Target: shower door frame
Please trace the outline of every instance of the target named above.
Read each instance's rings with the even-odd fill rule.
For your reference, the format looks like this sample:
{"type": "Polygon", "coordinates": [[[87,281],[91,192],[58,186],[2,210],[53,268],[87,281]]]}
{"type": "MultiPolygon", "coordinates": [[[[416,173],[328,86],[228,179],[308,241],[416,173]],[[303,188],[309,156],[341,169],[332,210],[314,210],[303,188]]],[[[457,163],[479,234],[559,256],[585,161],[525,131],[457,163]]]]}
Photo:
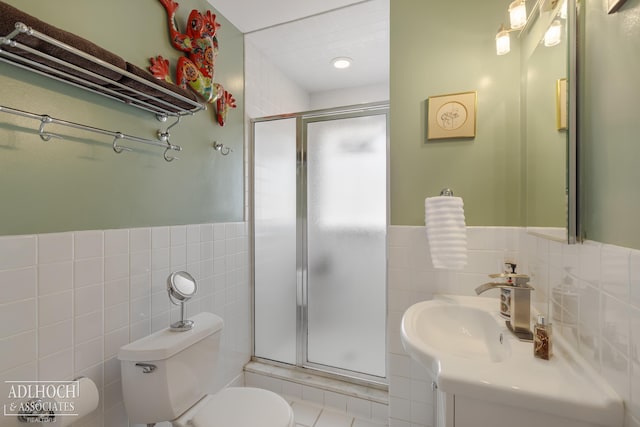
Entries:
{"type": "MultiPolygon", "coordinates": [[[[389,208],[390,186],[389,171],[390,167],[389,150],[390,137],[389,126],[389,103],[384,102],[355,105],[344,107],[270,116],[251,120],[249,191],[250,196],[249,221],[251,253],[251,265],[255,268],[255,196],[254,190],[255,152],[255,123],[296,118],[296,173],[297,177],[296,194],[296,292],[296,365],[291,365],[285,362],[262,358],[255,356],[255,316],[252,322],[253,328],[252,351],[253,359],[269,363],[316,371],[320,374],[341,377],[368,385],[386,387],[388,383],[388,363],[386,351],[388,347],[388,233],[390,214],[389,208]],[[385,259],[385,302],[384,325],[385,354],[383,355],[385,367],[385,377],[378,376],[307,361],[308,313],[307,235],[307,156],[306,125],[309,123],[371,116],[384,115],[386,119],[386,168],[385,172],[386,190],[385,259]]],[[[253,286],[252,301],[252,313],[255,313],[255,269],[251,268],[251,282],[253,286]]]]}

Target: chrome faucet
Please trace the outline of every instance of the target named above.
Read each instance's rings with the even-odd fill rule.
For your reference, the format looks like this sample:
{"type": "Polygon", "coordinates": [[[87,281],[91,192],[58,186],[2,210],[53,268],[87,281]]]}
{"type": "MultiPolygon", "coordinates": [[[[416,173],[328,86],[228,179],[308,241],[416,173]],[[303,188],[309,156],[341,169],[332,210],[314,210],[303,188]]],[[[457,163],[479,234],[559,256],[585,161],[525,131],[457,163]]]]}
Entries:
{"type": "Polygon", "coordinates": [[[506,288],[511,290],[511,316],[506,322],[507,326],[520,340],[527,341],[533,341],[533,335],[530,328],[530,311],[531,303],[530,292],[535,289],[528,283],[530,279],[528,275],[510,273],[490,274],[490,278],[498,278],[507,279],[507,281],[501,282],[489,282],[481,285],[475,289],[477,296],[490,289],[501,288],[506,288]]]}

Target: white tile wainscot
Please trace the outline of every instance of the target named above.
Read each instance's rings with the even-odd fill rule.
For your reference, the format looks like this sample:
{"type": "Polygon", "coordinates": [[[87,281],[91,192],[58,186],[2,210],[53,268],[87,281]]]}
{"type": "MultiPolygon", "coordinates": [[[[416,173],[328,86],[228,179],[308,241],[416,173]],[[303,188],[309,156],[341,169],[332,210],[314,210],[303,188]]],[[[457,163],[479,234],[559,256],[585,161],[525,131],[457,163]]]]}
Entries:
{"type": "MultiPolygon", "coordinates": [[[[251,303],[247,224],[242,222],[110,230],[98,230],[32,235],[0,237],[0,366],[1,392],[4,400],[8,396],[5,381],[50,380],[69,380],[84,374],[97,384],[100,394],[100,406],[94,413],[74,425],[97,427],[126,427],[128,423],[122,400],[119,362],[115,357],[120,346],[167,326],[179,316],[179,308],[170,304],[166,292],[166,280],[171,271],[186,270],[196,277],[199,286],[198,295],[186,305],[188,317],[206,310],[220,315],[225,322],[221,345],[219,388],[233,381],[241,385],[243,365],[251,358],[251,303]]],[[[3,417],[1,426],[21,426],[11,417],[3,417]]]]}

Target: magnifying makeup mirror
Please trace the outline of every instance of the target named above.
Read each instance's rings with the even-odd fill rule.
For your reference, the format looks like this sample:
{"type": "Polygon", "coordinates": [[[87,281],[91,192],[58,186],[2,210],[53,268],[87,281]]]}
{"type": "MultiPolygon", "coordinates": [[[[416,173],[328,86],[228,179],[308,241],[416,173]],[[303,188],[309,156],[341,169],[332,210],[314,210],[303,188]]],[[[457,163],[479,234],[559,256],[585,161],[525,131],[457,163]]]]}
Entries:
{"type": "Polygon", "coordinates": [[[180,306],[181,316],[181,320],[170,325],[170,330],[175,331],[186,331],[192,329],[194,324],[193,320],[185,320],[185,303],[195,295],[197,291],[197,287],[196,280],[188,273],[184,271],[172,272],[167,280],[167,289],[169,298],[172,303],[180,306]]]}

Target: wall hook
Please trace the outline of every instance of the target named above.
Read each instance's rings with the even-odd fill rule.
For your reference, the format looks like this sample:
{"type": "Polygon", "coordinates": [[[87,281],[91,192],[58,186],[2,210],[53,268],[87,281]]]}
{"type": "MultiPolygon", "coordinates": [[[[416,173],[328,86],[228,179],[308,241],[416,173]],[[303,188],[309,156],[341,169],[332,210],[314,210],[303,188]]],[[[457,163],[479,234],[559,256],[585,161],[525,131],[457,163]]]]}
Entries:
{"type": "Polygon", "coordinates": [[[47,115],[42,115],[40,121],[41,119],[41,123],[39,127],[39,133],[38,131],[40,138],[44,141],[49,141],[53,138],[63,139],[64,138],[60,135],[54,134],[56,133],[45,132],[45,128],[46,124],[51,123],[53,121],[51,117],[47,115]]]}
{"type": "Polygon", "coordinates": [[[180,122],[182,116],[177,116],[177,120],[174,123],[167,127],[167,128],[164,132],[160,130],[158,130],[158,139],[164,142],[168,142],[170,135],[169,130],[175,126],[180,122]]]}
{"type": "Polygon", "coordinates": [[[172,162],[173,160],[177,160],[180,158],[175,156],[171,156],[168,154],[170,150],[176,151],[180,151],[183,149],[179,146],[176,146],[169,143],[167,143],[167,146],[165,150],[163,155],[164,159],[168,162],[172,162]]]}
{"type": "Polygon", "coordinates": [[[220,151],[220,153],[224,156],[228,155],[229,153],[233,151],[230,147],[228,147],[221,143],[219,143],[216,141],[213,142],[213,147],[216,151],[220,151]]]}
{"type": "Polygon", "coordinates": [[[112,145],[114,152],[120,154],[124,151],[133,151],[132,149],[124,146],[119,146],[117,143],[119,139],[124,139],[124,135],[122,133],[118,132],[115,136],[112,145]]]}

